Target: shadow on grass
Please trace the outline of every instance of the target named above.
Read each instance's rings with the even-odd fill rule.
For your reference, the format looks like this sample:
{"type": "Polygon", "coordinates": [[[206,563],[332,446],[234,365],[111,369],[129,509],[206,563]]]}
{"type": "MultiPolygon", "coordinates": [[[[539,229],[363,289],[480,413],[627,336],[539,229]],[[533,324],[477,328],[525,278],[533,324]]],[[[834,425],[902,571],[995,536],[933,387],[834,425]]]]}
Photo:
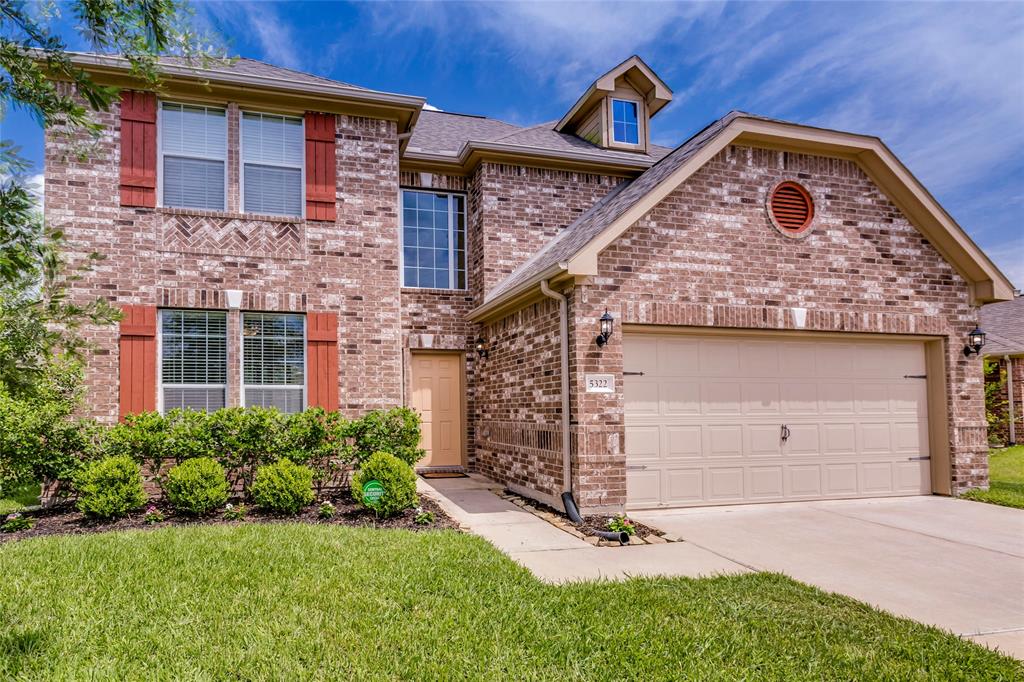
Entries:
{"type": "Polygon", "coordinates": [[[46,655],[50,647],[49,637],[41,630],[31,630],[13,631],[0,635],[0,658],[6,661],[9,672],[16,674],[32,659],[37,659],[46,655]]]}

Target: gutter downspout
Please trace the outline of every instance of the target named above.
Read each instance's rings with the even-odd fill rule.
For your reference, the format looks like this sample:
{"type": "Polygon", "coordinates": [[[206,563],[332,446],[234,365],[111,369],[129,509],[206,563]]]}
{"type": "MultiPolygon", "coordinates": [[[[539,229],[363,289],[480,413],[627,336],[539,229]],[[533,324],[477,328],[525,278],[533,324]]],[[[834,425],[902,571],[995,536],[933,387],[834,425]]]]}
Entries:
{"type": "Polygon", "coordinates": [[[559,302],[560,318],[561,365],[560,369],[561,377],[562,444],[563,464],[563,499],[567,492],[571,497],[572,489],[571,462],[571,452],[569,382],[569,349],[568,326],[568,308],[567,297],[563,294],[552,290],[549,285],[548,280],[541,280],[540,285],[542,294],[559,302]]]}
{"type": "Polygon", "coordinates": [[[1014,403],[1013,362],[1014,358],[1004,354],[1004,360],[1006,361],[1007,373],[1008,408],[1009,426],[1009,439],[1008,446],[1014,446],[1016,443],[1016,433],[1014,403]]]}

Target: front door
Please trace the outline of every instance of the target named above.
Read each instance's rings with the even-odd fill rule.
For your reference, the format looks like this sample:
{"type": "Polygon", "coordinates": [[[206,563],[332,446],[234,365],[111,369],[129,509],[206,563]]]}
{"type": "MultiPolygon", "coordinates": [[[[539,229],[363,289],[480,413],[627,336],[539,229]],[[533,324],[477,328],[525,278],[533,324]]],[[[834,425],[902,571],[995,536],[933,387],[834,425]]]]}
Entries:
{"type": "Polygon", "coordinates": [[[436,353],[427,352],[412,354],[412,407],[421,415],[422,421],[421,447],[426,451],[425,457],[418,462],[416,466],[445,467],[461,466],[463,462],[463,436],[464,432],[462,402],[462,355],[458,353],[436,353]]]}

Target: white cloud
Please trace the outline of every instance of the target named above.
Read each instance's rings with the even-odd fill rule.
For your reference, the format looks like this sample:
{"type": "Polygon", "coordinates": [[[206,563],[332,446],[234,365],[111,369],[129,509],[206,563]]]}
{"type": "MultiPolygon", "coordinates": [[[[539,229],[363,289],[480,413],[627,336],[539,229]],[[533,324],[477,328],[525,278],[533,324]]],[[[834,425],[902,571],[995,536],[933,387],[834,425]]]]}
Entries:
{"type": "Polygon", "coordinates": [[[299,70],[303,70],[303,59],[296,47],[299,43],[288,21],[280,15],[273,4],[264,2],[210,2],[196,4],[197,18],[212,30],[221,34],[226,42],[230,42],[230,36],[237,33],[244,34],[255,39],[260,47],[262,59],[275,65],[299,70]]]}
{"type": "Polygon", "coordinates": [[[44,204],[45,196],[44,173],[37,173],[27,178],[26,185],[32,195],[36,198],[39,207],[41,210],[44,204]]]}

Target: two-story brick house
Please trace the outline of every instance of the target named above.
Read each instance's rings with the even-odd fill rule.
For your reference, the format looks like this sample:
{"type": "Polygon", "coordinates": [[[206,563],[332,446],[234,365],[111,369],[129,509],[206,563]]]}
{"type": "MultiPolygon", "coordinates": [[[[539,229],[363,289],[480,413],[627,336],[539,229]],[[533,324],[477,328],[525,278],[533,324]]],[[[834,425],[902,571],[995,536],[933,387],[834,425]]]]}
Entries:
{"type": "Polygon", "coordinates": [[[127,311],[119,328],[90,331],[98,348],[87,371],[89,412],[106,421],[140,410],[270,404],[286,411],[317,405],[351,414],[404,403],[424,415],[425,467],[468,468],[550,504],[571,490],[583,510],[953,492],[988,483],[980,360],[962,352],[981,303],[1010,298],[1010,283],[877,138],[824,130],[732,112],[672,150],[650,144],[650,128],[673,93],[645,63],[633,56],[596,80],[560,121],[524,128],[488,118],[432,111],[421,98],[379,92],[243,59],[218,69],[195,69],[168,58],[161,93],[139,92],[119,59],[85,54],[74,57],[100,80],[124,87],[120,106],[100,116],[104,134],[84,161],[70,152],[73,141],[52,130],[46,141],[46,217],[66,232],[73,255],[101,251],[107,259],[76,285],[77,296],[106,296],[127,311]]]}

